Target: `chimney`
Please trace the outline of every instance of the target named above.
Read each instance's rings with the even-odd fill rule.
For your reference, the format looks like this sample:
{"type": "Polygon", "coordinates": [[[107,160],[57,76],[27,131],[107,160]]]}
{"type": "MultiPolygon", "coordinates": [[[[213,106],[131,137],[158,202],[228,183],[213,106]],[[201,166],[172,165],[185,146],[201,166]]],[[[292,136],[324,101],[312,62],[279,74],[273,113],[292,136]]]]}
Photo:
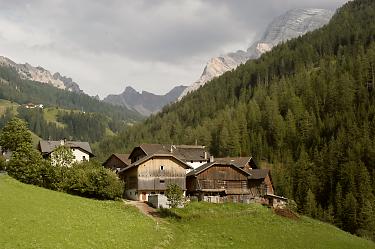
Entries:
{"type": "Polygon", "coordinates": [[[205,150],[204,155],[204,159],[207,160],[208,158],[207,152],[205,150]]]}
{"type": "Polygon", "coordinates": [[[208,162],[212,162],[210,163],[214,162],[214,156],[212,154],[210,157],[210,161],[208,162]]]}
{"type": "Polygon", "coordinates": [[[63,146],[65,145],[65,140],[60,140],[60,145],[63,146]]]}
{"type": "Polygon", "coordinates": [[[173,153],[173,145],[171,145],[170,149],[170,153],[173,153]]]}

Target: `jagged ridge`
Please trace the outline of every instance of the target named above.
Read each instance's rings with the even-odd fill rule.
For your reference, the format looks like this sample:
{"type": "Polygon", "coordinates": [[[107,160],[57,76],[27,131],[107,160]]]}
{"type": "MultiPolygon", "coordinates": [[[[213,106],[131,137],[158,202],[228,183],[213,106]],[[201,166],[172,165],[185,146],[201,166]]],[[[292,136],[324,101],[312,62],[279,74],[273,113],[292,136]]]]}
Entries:
{"type": "Polygon", "coordinates": [[[81,93],[83,91],[79,87],[79,85],[70,78],[63,76],[58,72],[52,75],[51,72],[39,66],[35,67],[27,63],[23,64],[18,64],[6,57],[0,55],[0,65],[6,66],[14,68],[22,79],[30,80],[39,82],[52,85],[60,89],[81,93]]]}
{"type": "Polygon", "coordinates": [[[235,68],[239,65],[246,62],[247,60],[259,58],[262,54],[271,50],[275,46],[280,43],[288,40],[297,37],[321,27],[329,22],[333,14],[333,11],[324,9],[310,9],[294,9],[289,11],[283,15],[278,17],[271,22],[260,40],[251,45],[246,51],[239,50],[235,52],[212,58],[208,61],[200,78],[195,82],[184,90],[177,100],[181,100],[186,94],[196,90],[207,82],[220,75],[235,68]]]}
{"type": "Polygon", "coordinates": [[[109,95],[102,101],[116,105],[123,106],[136,111],[145,116],[148,116],[154,113],[158,112],[166,105],[170,103],[175,101],[181,94],[187,86],[178,86],[175,87],[165,95],[157,95],[146,91],[142,91],[142,93],[137,92],[136,90],[131,87],[126,87],[125,91],[118,95],[109,95]]]}

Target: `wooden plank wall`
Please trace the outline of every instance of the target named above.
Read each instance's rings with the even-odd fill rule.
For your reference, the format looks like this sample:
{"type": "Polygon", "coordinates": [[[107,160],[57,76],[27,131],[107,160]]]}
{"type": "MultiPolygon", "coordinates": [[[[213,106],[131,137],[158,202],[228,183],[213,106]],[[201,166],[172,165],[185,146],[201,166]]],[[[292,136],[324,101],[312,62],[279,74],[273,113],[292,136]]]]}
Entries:
{"type": "Polygon", "coordinates": [[[145,162],[138,167],[138,190],[166,190],[168,185],[173,183],[179,185],[184,191],[186,188],[186,171],[180,162],[175,159],[160,157],[162,158],[154,158],[145,162]],[[163,166],[163,170],[160,169],[160,166],[163,166]]]}

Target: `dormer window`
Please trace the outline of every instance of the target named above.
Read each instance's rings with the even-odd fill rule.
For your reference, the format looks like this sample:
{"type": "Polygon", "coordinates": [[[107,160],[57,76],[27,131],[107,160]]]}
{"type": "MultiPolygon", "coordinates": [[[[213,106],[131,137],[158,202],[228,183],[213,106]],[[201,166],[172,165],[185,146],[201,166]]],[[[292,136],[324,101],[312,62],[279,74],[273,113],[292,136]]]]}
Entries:
{"type": "Polygon", "coordinates": [[[161,172],[162,171],[164,170],[164,166],[162,164],[160,167],[161,172]]]}

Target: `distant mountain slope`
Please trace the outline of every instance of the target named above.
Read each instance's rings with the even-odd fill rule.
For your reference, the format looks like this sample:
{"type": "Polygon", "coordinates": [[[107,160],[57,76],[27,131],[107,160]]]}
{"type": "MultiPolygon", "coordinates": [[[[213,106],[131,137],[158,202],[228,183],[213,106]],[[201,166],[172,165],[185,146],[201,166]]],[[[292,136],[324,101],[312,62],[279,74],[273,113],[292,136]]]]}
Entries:
{"type": "Polygon", "coordinates": [[[223,73],[231,70],[250,59],[254,59],[259,58],[260,55],[271,50],[275,45],[293,38],[297,37],[321,27],[329,22],[333,14],[332,10],[318,9],[294,9],[273,20],[260,40],[256,42],[245,51],[240,50],[217,57],[215,57],[209,60],[200,78],[190,86],[186,88],[178,98],[180,100],[188,93],[196,90],[210,80],[223,74],[223,73]]]}
{"type": "Polygon", "coordinates": [[[18,64],[8,58],[4,57],[5,56],[0,56],[0,65],[9,67],[14,68],[21,78],[23,79],[35,81],[51,85],[60,89],[66,90],[79,93],[82,92],[78,84],[73,81],[72,79],[61,75],[58,72],[53,74],[49,71],[39,66],[35,67],[27,63],[23,64],[18,64]]]}
{"type": "Polygon", "coordinates": [[[136,90],[131,87],[126,87],[125,91],[118,95],[109,95],[102,101],[116,105],[123,106],[136,111],[145,116],[148,116],[159,111],[166,105],[170,103],[175,101],[181,94],[185,90],[186,86],[176,86],[170,91],[164,95],[157,95],[146,91],[142,91],[142,93],[137,92],[136,90]]]}

